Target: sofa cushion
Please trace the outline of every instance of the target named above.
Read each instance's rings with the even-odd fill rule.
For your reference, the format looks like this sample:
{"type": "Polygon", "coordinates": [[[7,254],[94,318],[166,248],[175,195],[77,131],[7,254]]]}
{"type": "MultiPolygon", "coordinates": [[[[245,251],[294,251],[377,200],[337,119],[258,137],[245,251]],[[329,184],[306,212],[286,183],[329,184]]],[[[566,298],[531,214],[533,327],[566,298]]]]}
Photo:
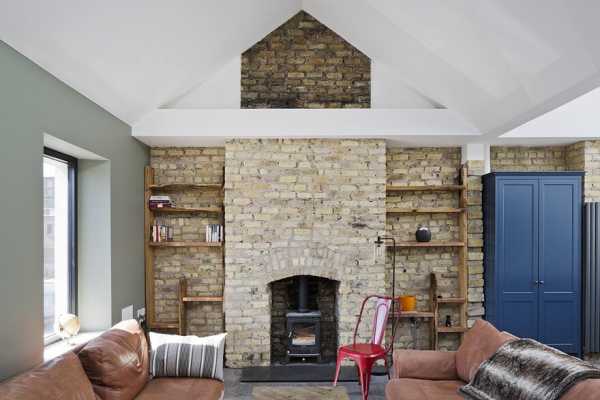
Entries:
{"type": "Polygon", "coordinates": [[[148,367],[148,348],[144,333],[138,326],[134,327],[132,323],[127,322],[117,325],[100,336],[90,341],[78,354],[82,364],[93,386],[95,393],[104,400],[132,400],[147,383],[149,378],[148,367]]]}
{"type": "Polygon", "coordinates": [[[465,383],[458,380],[426,380],[407,378],[401,378],[399,379],[393,379],[386,385],[385,392],[385,396],[386,400],[461,400],[464,398],[458,394],[458,389],[465,383]]]}
{"type": "Polygon", "coordinates": [[[157,378],[150,381],[143,390],[136,398],[136,400],[162,400],[166,399],[189,400],[217,400],[221,399],[224,389],[224,385],[221,381],[209,379],[187,378],[157,378]]]}
{"type": "Polygon", "coordinates": [[[455,358],[455,352],[432,351],[426,350],[403,350],[395,350],[393,354],[393,377],[398,378],[412,378],[436,380],[454,380],[458,379],[456,371],[455,358]]]}
{"type": "Polygon", "coordinates": [[[463,341],[456,354],[456,365],[458,377],[467,382],[471,380],[482,362],[492,356],[501,345],[510,340],[514,340],[515,337],[509,334],[498,331],[493,325],[486,321],[482,320],[477,320],[471,329],[466,332],[464,336],[463,341]]]}
{"type": "Polygon", "coordinates": [[[0,400],[37,400],[41,399],[48,400],[92,400],[96,399],[91,383],[88,379],[77,356],[71,351],[38,367],[0,384],[0,400]]]}

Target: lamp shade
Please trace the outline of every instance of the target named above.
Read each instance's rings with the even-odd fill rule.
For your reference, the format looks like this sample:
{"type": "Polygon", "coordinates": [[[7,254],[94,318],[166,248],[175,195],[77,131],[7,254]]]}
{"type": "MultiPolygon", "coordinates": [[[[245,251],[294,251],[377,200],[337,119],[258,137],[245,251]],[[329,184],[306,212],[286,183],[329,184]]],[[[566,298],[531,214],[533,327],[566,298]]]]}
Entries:
{"type": "Polygon", "coordinates": [[[64,339],[67,339],[74,336],[78,334],[80,329],[80,320],[76,315],[72,314],[62,314],[57,318],[56,325],[56,331],[59,336],[64,339]]]}

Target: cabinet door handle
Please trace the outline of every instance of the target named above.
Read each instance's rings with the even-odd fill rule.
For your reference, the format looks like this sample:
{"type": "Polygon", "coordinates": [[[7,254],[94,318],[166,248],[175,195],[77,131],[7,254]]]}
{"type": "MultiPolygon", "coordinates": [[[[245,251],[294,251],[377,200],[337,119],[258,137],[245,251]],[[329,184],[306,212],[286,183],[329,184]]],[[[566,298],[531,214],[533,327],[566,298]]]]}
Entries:
{"type": "Polygon", "coordinates": [[[539,284],[542,284],[543,286],[544,282],[542,279],[540,282],[539,280],[539,284]]]}
{"type": "Polygon", "coordinates": [[[541,282],[537,280],[533,282],[536,284],[536,285],[540,283],[541,282]]]}

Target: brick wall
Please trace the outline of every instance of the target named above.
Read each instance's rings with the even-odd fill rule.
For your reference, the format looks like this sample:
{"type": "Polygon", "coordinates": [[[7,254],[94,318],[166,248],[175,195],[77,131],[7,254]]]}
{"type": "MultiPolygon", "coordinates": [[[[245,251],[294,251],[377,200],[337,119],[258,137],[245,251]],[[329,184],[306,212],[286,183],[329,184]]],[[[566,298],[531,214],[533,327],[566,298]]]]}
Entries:
{"type": "Polygon", "coordinates": [[[468,219],[468,255],[467,259],[468,273],[468,323],[471,327],[475,320],[482,317],[485,313],[484,308],[484,281],[483,250],[483,217],[482,196],[483,186],[481,177],[484,172],[484,166],[482,161],[469,161],[466,165],[468,173],[467,211],[468,219]]]}
{"type": "MultiPolygon", "coordinates": [[[[222,295],[224,274],[221,249],[216,248],[154,248],[155,286],[155,304],[157,321],[172,321],[178,318],[178,296],[177,287],[179,279],[184,277],[189,279],[188,292],[192,295],[201,296],[222,295]]],[[[156,184],[179,183],[223,183],[224,148],[152,148],[150,154],[150,163],[154,170],[156,184]]],[[[223,325],[222,303],[192,303],[188,306],[188,328],[190,334],[207,335],[221,332],[223,325]]],[[[191,215],[164,216],[159,219],[165,223],[174,227],[174,240],[205,240],[205,225],[219,223],[219,218],[213,214],[195,214],[191,215]]],[[[222,192],[217,190],[205,191],[188,190],[183,192],[168,193],[178,206],[189,207],[213,206],[222,204],[223,200],[222,192]]]]}
{"type": "Polygon", "coordinates": [[[527,147],[514,146],[510,147],[500,146],[492,146],[490,153],[492,171],[585,171],[584,184],[584,202],[600,201],[600,141],[594,140],[577,142],[573,144],[561,146],[549,146],[527,147]]]}
{"type": "Polygon", "coordinates": [[[584,153],[584,162],[586,174],[584,181],[584,197],[586,202],[596,202],[600,201],[600,140],[594,141],[585,141],[583,145],[584,153]]]}
{"type": "Polygon", "coordinates": [[[491,167],[492,171],[563,171],[567,169],[567,159],[566,161],[567,150],[565,146],[539,146],[535,147],[515,146],[491,146],[490,153],[491,167]]]}
{"type": "MultiPolygon", "coordinates": [[[[387,148],[381,140],[233,140],[225,148],[155,148],[151,150],[151,165],[155,168],[155,182],[221,183],[227,157],[227,261],[229,289],[228,338],[228,364],[234,366],[268,364],[273,345],[281,354],[281,341],[269,344],[271,332],[282,329],[271,317],[270,308],[274,303],[276,316],[290,300],[274,287],[285,282],[271,283],[299,273],[306,273],[331,279],[339,297],[349,300],[334,311],[345,317],[338,321],[340,334],[335,341],[347,342],[354,325],[354,313],[363,294],[390,290],[391,260],[389,251],[386,264],[373,258],[372,241],[377,234],[384,232],[402,240],[410,240],[418,224],[428,225],[436,239],[444,240],[456,237],[458,231],[456,217],[449,215],[385,215],[385,204],[405,207],[458,205],[457,195],[446,192],[392,195],[385,200],[384,182],[416,185],[457,183],[460,160],[460,148],[387,148]]],[[[191,279],[190,291],[196,295],[219,295],[224,282],[221,250],[215,249],[165,249],[156,249],[156,312],[159,320],[174,320],[177,316],[177,282],[182,275],[191,279]]],[[[600,201],[600,141],[583,141],[570,145],[549,147],[492,147],[492,165],[495,170],[585,170],[585,201],[600,201]]],[[[441,277],[440,288],[442,294],[453,295],[456,291],[456,253],[445,250],[404,249],[398,252],[397,294],[417,294],[419,309],[428,309],[428,272],[433,271],[441,277]]],[[[468,215],[469,323],[483,315],[483,251],[481,177],[483,166],[481,162],[468,162],[468,215]]],[[[206,335],[221,331],[224,317],[221,304],[190,305],[188,324],[192,334],[206,335]]],[[[176,240],[203,240],[205,224],[219,222],[213,215],[200,215],[196,217],[166,217],[175,226],[176,240]]],[[[200,206],[219,204],[223,201],[221,192],[188,192],[170,194],[180,206],[200,206]]],[[[409,324],[403,324],[398,334],[397,347],[413,347],[409,324]]],[[[439,345],[450,350],[457,345],[457,336],[443,335],[439,345]]],[[[419,348],[428,347],[428,329],[426,323],[419,328],[419,348]]],[[[453,309],[440,311],[440,317],[450,314],[456,319],[453,309]]]]}
{"type": "Polygon", "coordinates": [[[232,140],[226,144],[226,185],[225,198],[227,233],[225,294],[226,328],[229,334],[226,352],[227,365],[235,367],[251,365],[268,365],[270,361],[271,298],[270,283],[296,275],[310,275],[339,281],[337,308],[339,343],[350,342],[356,320],[355,316],[365,295],[385,292],[385,260],[374,257],[373,240],[385,230],[386,145],[382,140],[232,140]]]}
{"type": "Polygon", "coordinates": [[[339,36],[304,11],[301,11],[262,40],[242,54],[241,108],[370,108],[370,59],[339,36]]]}

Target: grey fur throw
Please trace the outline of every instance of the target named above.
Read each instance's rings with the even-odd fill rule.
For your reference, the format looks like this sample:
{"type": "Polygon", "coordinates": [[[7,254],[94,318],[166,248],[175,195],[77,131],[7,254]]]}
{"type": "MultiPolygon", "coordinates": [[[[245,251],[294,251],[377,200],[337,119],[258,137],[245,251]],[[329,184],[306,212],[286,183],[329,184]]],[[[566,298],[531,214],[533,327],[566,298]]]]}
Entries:
{"type": "Polygon", "coordinates": [[[585,362],[530,339],[518,339],[504,344],[486,361],[482,363],[469,384],[459,389],[459,393],[467,399],[480,400],[558,400],[567,390],[580,381],[589,378],[600,378],[600,370],[585,362]]]}

